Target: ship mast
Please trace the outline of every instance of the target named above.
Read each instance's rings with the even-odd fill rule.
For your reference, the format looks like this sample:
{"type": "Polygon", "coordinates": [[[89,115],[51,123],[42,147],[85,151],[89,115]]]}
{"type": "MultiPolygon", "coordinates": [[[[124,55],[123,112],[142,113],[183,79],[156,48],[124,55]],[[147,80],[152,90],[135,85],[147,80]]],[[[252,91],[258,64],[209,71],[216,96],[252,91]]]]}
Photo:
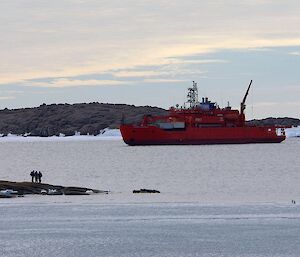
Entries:
{"type": "Polygon", "coordinates": [[[190,104],[190,108],[192,108],[196,107],[199,102],[198,99],[198,91],[197,84],[194,80],[193,83],[193,87],[189,88],[188,89],[187,99],[187,103],[190,104]]]}
{"type": "Polygon", "coordinates": [[[242,116],[244,113],[245,108],[246,110],[246,104],[245,104],[247,97],[249,93],[250,88],[252,83],[252,80],[251,80],[245,95],[241,103],[241,112],[240,110],[242,116]]]}

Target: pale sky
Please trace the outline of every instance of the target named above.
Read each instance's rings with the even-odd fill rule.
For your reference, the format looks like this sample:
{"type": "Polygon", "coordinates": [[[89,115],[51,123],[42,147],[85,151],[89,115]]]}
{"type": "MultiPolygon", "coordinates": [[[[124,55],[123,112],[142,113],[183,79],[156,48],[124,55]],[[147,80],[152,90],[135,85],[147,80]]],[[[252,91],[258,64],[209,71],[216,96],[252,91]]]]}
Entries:
{"type": "Polygon", "coordinates": [[[167,108],[177,103],[181,105],[185,100],[186,90],[194,79],[198,82],[200,95],[209,97],[223,107],[229,101],[234,107],[238,107],[250,80],[253,79],[253,87],[247,102],[247,119],[286,116],[300,118],[300,2],[295,0],[243,0],[212,1],[170,0],[149,1],[135,0],[110,1],[94,0],[0,0],[0,108],[14,108],[38,106],[43,103],[73,103],[86,102],[123,103],[139,105],[149,105],[167,108]]]}

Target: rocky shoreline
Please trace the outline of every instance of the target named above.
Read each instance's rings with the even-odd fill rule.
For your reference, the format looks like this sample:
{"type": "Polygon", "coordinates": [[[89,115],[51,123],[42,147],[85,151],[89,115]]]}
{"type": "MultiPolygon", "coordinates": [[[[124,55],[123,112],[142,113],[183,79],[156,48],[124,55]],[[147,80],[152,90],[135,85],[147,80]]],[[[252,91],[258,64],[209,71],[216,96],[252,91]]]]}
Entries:
{"type": "MultiPolygon", "coordinates": [[[[26,182],[22,182],[4,181],[0,180],[0,198],[7,198],[24,197],[24,195],[79,195],[102,194],[107,194],[110,192],[107,190],[101,190],[83,187],[73,187],[67,186],[69,187],[58,185],[54,185],[42,183],[26,182]]],[[[136,189],[132,191],[135,194],[141,193],[142,194],[149,193],[151,194],[156,193],[160,193],[160,191],[153,189],[136,189]]]]}
{"type": "Polygon", "coordinates": [[[107,194],[110,192],[108,191],[95,189],[83,187],[74,187],[48,184],[42,183],[24,182],[0,181],[0,198],[10,198],[33,194],[44,195],[89,195],[93,193],[98,194],[98,193],[107,194]]]}

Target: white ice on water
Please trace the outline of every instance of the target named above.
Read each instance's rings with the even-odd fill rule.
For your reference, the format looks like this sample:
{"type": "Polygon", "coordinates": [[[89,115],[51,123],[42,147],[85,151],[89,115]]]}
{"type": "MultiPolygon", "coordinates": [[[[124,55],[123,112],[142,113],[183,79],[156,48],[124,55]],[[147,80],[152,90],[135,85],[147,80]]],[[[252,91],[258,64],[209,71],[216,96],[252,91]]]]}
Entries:
{"type": "Polygon", "coordinates": [[[285,129],[286,136],[289,138],[294,137],[300,137],[300,126],[296,127],[294,127],[285,129]]]}
{"type": "Polygon", "coordinates": [[[93,135],[80,135],[80,133],[76,131],[74,136],[66,136],[60,132],[59,136],[41,137],[31,136],[27,135],[25,136],[12,134],[10,133],[6,136],[4,136],[0,137],[0,142],[19,142],[17,141],[24,142],[37,142],[41,141],[45,142],[54,141],[87,141],[108,140],[120,140],[122,139],[121,134],[119,129],[110,129],[108,128],[101,130],[99,134],[95,136],[93,135]]]}

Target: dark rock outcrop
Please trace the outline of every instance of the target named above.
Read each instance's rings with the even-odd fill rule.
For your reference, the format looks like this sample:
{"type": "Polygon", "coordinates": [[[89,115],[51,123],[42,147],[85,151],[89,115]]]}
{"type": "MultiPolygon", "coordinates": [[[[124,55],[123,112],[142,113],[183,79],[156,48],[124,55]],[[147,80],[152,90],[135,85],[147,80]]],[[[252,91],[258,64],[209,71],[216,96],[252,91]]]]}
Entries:
{"type": "Polygon", "coordinates": [[[289,127],[296,126],[300,126],[300,119],[294,118],[290,118],[286,117],[282,118],[276,118],[271,117],[267,118],[259,120],[256,119],[248,121],[247,123],[253,125],[257,125],[270,126],[274,125],[279,126],[289,127]]]}
{"type": "Polygon", "coordinates": [[[103,193],[108,194],[108,191],[94,189],[82,187],[66,187],[57,185],[53,185],[41,183],[25,182],[21,182],[1,181],[0,179],[0,190],[12,190],[18,193],[15,194],[18,195],[34,194],[49,195],[63,195],[61,194],[70,195],[89,195],[89,192],[96,193],[103,193]]]}
{"type": "Polygon", "coordinates": [[[141,189],[137,190],[133,190],[133,193],[160,193],[160,191],[152,189],[141,189]]]}

